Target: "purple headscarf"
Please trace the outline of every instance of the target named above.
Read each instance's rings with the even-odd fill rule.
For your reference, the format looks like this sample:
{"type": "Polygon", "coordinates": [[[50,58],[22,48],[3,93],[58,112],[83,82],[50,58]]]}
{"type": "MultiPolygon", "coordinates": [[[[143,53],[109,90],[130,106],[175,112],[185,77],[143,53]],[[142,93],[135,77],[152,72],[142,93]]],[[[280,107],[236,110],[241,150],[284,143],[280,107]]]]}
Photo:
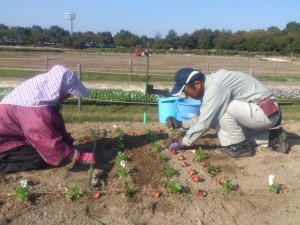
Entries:
{"type": "Polygon", "coordinates": [[[18,86],[1,101],[0,104],[5,104],[30,107],[55,106],[58,105],[63,98],[70,94],[79,97],[89,97],[89,92],[74,73],[69,69],[65,67],[60,65],[55,65],[49,72],[42,74],[36,76],[24,82],[18,86]]]}

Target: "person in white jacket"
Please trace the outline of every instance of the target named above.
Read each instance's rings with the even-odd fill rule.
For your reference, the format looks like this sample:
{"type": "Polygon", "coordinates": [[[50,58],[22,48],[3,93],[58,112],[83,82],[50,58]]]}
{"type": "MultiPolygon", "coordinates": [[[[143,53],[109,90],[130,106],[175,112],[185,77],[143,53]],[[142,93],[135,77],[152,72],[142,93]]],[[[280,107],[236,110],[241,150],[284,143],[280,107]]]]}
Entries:
{"type": "Polygon", "coordinates": [[[276,96],[268,88],[255,78],[243,72],[220,70],[206,76],[198,70],[187,67],[177,71],[174,78],[175,84],[172,90],[170,91],[170,95],[177,96],[183,93],[189,98],[200,99],[202,103],[200,107],[200,115],[185,121],[179,121],[174,117],[171,116],[166,119],[166,125],[170,128],[182,128],[187,129],[186,135],[181,139],[170,145],[169,150],[174,149],[179,149],[185,146],[189,146],[211,128],[215,128],[217,132],[222,148],[217,148],[217,152],[233,157],[248,157],[254,155],[250,145],[264,145],[272,150],[283,153],[287,153],[289,145],[285,142],[286,134],[282,128],[276,129],[270,129],[281,125],[281,111],[276,96]]]}

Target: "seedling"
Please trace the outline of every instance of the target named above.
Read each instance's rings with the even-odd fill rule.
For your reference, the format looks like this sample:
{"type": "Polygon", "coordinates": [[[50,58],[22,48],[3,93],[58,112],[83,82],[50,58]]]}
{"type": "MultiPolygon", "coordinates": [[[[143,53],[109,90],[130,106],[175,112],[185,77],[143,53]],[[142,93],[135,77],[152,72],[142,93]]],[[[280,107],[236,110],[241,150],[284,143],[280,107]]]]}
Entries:
{"type": "Polygon", "coordinates": [[[269,185],[269,191],[274,193],[279,194],[280,193],[282,189],[282,185],[280,184],[274,183],[271,185],[269,185]]]}
{"type": "Polygon", "coordinates": [[[232,192],[232,186],[231,181],[227,178],[221,178],[219,182],[220,186],[221,184],[221,189],[219,191],[221,194],[226,195],[230,195],[232,192]]]}
{"type": "Polygon", "coordinates": [[[119,136],[123,134],[123,132],[121,128],[117,127],[115,130],[116,137],[117,136],[119,136]]]}
{"type": "Polygon", "coordinates": [[[72,201],[75,200],[75,199],[80,197],[83,196],[83,192],[76,186],[78,185],[74,185],[72,186],[68,189],[67,190],[66,195],[65,193],[65,197],[68,201],[72,201]]]}
{"type": "Polygon", "coordinates": [[[212,176],[214,176],[219,172],[219,168],[216,167],[209,162],[206,168],[206,172],[212,176]]]}
{"type": "Polygon", "coordinates": [[[115,162],[119,164],[120,164],[121,161],[126,161],[127,158],[124,152],[118,152],[118,154],[115,159],[115,162]]]}
{"type": "Polygon", "coordinates": [[[164,154],[160,154],[158,157],[158,161],[161,163],[165,163],[169,160],[168,159],[164,154]]]}
{"type": "Polygon", "coordinates": [[[126,171],[125,167],[120,167],[118,170],[117,175],[118,173],[118,176],[124,179],[126,179],[128,175],[127,171],[126,171]]]}
{"type": "Polygon", "coordinates": [[[125,147],[122,136],[118,137],[116,141],[116,145],[115,150],[119,152],[123,152],[125,149],[125,147]]]}
{"type": "Polygon", "coordinates": [[[95,129],[94,128],[90,128],[89,131],[91,135],[95,134],[95,129]]]}
{"type": "Polygon", "coordinates": [[[182,191],[182,185],[178,182],[173,181],[169,181],[167,184],[168,191],[171,193],[181,193],[182,191]]]}
{"type": "Polygon", "coordinates": [[[122,192],[125,196],[131,196],[133,193],[132,189],[127,185],[128,186],[123,187],[122,192]]]}
{"type": "Polygon", "coordinates": [[[164,175],[168,177],[175,175],[175,171],[173,167],[171,165],[167,165],[164,172],[164,175]]]}
{"type": "Polygon", "coordinates": [[[17,185],[19,186],[16,186],[14,190],[16,194],[16,199],[19,201],[29,200],[30,194],[27,186],[17,185]]]}
{"type": "Polygon", "coordinates": [[[153,152],[159,152],[163,149],[162,148],[158,141],[154,141],[156,142],[153,142],[151,150],[153,152]]]}
{"type": "Polygon", "coordinates": [[[200,162],[201,162],[208,158],[207,152],[206,154],[204,151],[197,151],[195,154],[196,160],[200,162]]]}
{"type": "Polygon", "coordinates": [[[146,129],[146,133],[151,134],[152,132],[152,130],[150,129],[146,129]]]}

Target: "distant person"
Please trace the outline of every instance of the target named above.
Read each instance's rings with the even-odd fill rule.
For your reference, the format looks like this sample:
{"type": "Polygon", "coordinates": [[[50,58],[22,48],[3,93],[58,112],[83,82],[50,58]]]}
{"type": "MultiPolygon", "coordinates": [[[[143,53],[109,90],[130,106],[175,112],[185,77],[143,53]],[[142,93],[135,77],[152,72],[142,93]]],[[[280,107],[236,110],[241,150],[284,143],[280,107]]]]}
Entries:
{"type": "Polygon", "coordinates": [[[40,168],[44,163],[55,166],[59,165],[66,159],[78,161],[85,163],[96,163],[92,153],[82,153],[74,149],[73,143],[73,139],[67,131],[66,132],[64,121],[61,114],[61,104],[64,100],[72,95],[79,97],[85,97],[89,96],[89,92],[73,72],[67,68],[56,64],[49,72],[38,75],[26,81],[18,86],[0,102],[0,173],[6,173],[36,169],[40,168]]]}
{"type": "Polygon", "coordinates": [[[250,145],[264,145],[274,151],[282,153],[287,153],[288,149],[288,145],[285,141],[287,135],[281,127],[277,129],[270,129],[281,125],[281,113],[277,98],[272,92],[259,81],[250,75],[240,72],[220,70],[206,76],[198,70],[191,68],[184,68],[177,71],[175,75],[175,85],[169,94],[177,96],[183,93],[188,97],[195,99],[200,99],[202,103],[199,116],[185,121],[179,121],[173,117],[169,117],[165,120],[168,128],[181,128],[188,129],[184,138],[170,145],[169,150],[174,149],[179,149],[185,146],[189,146],[211,128],[215,128],[222,147],[217,149],[216,152],[229,156],[238,158],[252,156],[253,152],[250,145]]]}

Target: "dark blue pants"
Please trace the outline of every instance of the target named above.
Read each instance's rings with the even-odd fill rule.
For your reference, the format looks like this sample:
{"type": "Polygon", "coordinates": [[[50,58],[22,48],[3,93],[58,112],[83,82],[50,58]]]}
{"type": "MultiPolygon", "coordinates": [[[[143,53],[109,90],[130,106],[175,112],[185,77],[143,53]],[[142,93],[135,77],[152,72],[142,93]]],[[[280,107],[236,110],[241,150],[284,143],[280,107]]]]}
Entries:
{"type": "Polygon", "coordinates": [[[0,173],[8,173],[21,171],[32,170],[40,168],[44,163],[44,162],[42,158],[38,152],[31,146],[20,146],[4,152],[0,154],[0,173]]]}

